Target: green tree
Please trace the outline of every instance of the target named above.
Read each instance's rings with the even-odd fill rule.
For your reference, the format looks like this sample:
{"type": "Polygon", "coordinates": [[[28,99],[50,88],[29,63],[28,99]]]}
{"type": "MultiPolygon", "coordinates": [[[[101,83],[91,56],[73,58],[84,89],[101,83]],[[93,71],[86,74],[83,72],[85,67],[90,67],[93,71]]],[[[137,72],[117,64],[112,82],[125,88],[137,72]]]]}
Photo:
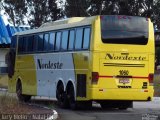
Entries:
{"type": "Polygon", "coordinates": [[[65,16],[70,17],[81,17],[88,16],[87,11],[88,6],[89,8],[89,3],[85,0],[66,0],[65,5],[65,11],[64,12],[65,16]]]}
{"type": "Polygon", "coordinates": [[[10,17],[11,20],[14,25],[19,25],[24,24],[25,21],[27,21],[30,26],[33,27],[38,27],[42,25],[44,23],[49,21],[53,21],[61,18],[62,17],[61,10],[57,5],[57,0],[4,0],[4,4],[3,5],[6,12],[10,17]]]}
{"type": "Polygon", "coordinates": [[[152,7],[153,11],[152,19],[154,23],[154,25],[158,28],[156,29],[160,29],[160,0],[155,0],[153,3],[153,9],[152,7]]]}
{"type": "Polygon", "coordinates": [[[61,16],[61,12],[60,8],[57,7],[57,5],[56,0],[27,0],[27,6],[29,7],[28,20],[29,23],[31,27],[38,27],[42,25],[44,23],[50,21],[54,21],[61,18],[62,14],[61,16]]]}
{"type": "Polygon", "coordinates": [[[63,0],[3,0],[3,7],[8,15],[10,16],[10,19],[14,25],[17,25],[24,24],[24,21],[28,21],[29,25],[32,27],[38,27],[42,24],[49,21],[54,21],[64,17],[81,17],[85,16],[102,15],[128,15],[139,16],[150,17],[154,23],[157,28],[160,28],[160,12],[159,14],[160,8],[160,0],[66,0],[64,6],[60,4],[62,4],[63,0]]]}
{"type": "Polygon", "coordinates": [[[125,15],[140,16],[149,17],[154,22],[155,26],[160,29],[160,0],[82,0],[81,2],[78,0],[79,1],[71,0],[66,0],[65,10],[65,14],[67,17],[80,16],[84,16],[103,15],[125,15]]]}
{"type": "Polygon", "coordinates": [[[15,26],[16,24],[21,25],[19,24],[24,24],[24,19],[26,11],[27,13],[27,8],[25,2],[25,0],[4,0],[3,5],[2,3],[4,10],[5,8],[6,13],[10,16],[10,20],[13,24],[15,26]]]}

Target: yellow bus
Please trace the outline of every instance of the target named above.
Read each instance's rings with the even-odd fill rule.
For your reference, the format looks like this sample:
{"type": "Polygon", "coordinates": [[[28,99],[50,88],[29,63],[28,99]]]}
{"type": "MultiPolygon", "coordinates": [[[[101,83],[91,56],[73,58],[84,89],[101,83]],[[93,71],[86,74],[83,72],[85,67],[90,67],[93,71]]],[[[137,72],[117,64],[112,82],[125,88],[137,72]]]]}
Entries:
{"type": "Polygon", "coordinates": [[[17,33],[12,40],[10,52],[8,54],[9,78],[9,92],[17,93],[19,100],[24,101],[30,100],[31,96],[44,96],[56,98],[61,107],[69,107],[74,109],[83,105],[86,107],[91,107],[93,101],[100,103],[102,108],[106,108],[110,107],[122,109],[126,109],[133,106],[133,101],[148,101],[152,100],[154,91],[153,88],[153,80],[155,56],[154,45],[154,34],[153,25],[149,18],[134,16],[112,15],[100,15],[102,16],[82,17],[76,17],[44,24],[40,28],[17,33]]]}

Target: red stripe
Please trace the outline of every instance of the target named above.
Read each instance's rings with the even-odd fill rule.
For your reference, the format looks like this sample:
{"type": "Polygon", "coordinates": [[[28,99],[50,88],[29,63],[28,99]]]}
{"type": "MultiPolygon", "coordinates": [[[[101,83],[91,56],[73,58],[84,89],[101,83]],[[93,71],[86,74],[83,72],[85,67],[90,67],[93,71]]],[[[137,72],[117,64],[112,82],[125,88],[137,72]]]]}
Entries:
{"type": "Polygon", "coordinates": [[[148,77],[144,77],[135,76],[131,77],[133,78],[140,79],[138,78],[143,79],[150,79],[148,77]]]}
{"type": "MultiPolygon", "coordinates": [[[[129,78],[142,79],[150,79],[147,77],[135,76],[131,76],[133,77],[126,77],[129,78]]],[[[113,76],[97,76],[100,78],[117,78],[119,77],[113,76]]]]}
{"type": "Polygon", "coordinates": [[[99,76],[99,78],[113,78],[113,76],[99,76]]]}

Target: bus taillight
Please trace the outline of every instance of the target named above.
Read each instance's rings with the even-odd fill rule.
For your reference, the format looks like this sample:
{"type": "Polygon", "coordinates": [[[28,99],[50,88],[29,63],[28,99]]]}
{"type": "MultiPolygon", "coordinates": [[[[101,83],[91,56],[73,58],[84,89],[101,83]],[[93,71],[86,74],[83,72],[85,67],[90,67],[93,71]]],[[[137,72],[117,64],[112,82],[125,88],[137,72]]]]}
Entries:
{"type": "Polygon", "coordinates": [[[97,84],[99,77],[99,73],[97,72],[92,72],[92,84],[97,84]]]}
{"type": "Polygon", "coordinates": [[[153,85],[153,82],[154,74],[151,73],[148,75],[149,85],[153,85]]]}

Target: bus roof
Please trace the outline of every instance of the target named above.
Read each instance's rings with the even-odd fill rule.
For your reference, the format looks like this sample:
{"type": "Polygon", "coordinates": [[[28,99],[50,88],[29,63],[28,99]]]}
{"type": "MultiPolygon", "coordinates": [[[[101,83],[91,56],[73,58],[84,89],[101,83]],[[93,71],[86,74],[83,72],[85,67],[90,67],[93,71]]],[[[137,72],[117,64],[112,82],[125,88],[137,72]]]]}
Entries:
{"type": "Polygon", "coordinates": [[[95,20],[97,16],[93,16],[91,17],[75,17],[62,20],[58,20],[53,22],[49,22],[44,24],[38,28],[36,29],[28,30],[23,32],[19,32],[14,35],[24,35],[37,33],[50,31],[54,30],[61,29],[76,27],[80,26],[91,25],[94,20],[95,20]]]}
{"type": "Polygon", "coordinates": [[[83,20],[84,19],[86,18],[84,17],[73,17],[71,18],[70,18],[59,20],[54,21],[45,23],[40,26],[41,27],[46,27],[53,26],[57,25],[66,24],[77,22],[79,22],[83,20]]]}

